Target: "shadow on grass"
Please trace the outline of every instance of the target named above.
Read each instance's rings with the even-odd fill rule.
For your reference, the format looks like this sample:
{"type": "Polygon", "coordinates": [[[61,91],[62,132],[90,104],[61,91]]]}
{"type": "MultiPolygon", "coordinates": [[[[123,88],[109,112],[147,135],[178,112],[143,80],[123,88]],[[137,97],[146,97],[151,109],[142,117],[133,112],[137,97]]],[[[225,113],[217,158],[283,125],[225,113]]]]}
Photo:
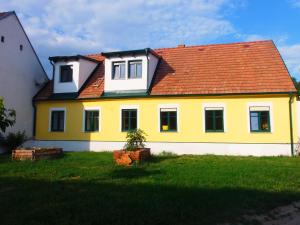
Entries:
{"type": "Polygon", "coordinates": [[[174,160],[178,158],[180,156],[174,155],[152,155],[150,160],[149,163],[160,163],[164,161],[170,160],[174,160]]]}
{"type": "Polygon", "coordinates": [[[220,189],[193,188],[159,185],[127,184],[91,182],[89,183],[78,180],[74,181],[56,181],[48,182],[41,180],[37,180],[17,178],[0,178],[0,185],[0,224],[23,224],[30,225],[37,224],[41,225],[66,224],[78,225],[101,224],[123,225],[181,224],[189,225],[194,224],[207,224],[211,225],[234,220],[245,213],[254,212],[261,213],[274,207],[294,201],[300,198],[300,194],[286,193],[272,193],[253,190],[224,188],[220,189]]]}
{"type": "Polygon", "coordinates": [[[137,178],[146,177],[154,175],[158,175],[162,173],[161,172],[160,170],[146,170],[145,168],[138,166],[136,167],[130,167],[126,168],[122,167],[118,167],[114,170],[112,172],[112,178],[121,179],[133,179],[137,178]]]}

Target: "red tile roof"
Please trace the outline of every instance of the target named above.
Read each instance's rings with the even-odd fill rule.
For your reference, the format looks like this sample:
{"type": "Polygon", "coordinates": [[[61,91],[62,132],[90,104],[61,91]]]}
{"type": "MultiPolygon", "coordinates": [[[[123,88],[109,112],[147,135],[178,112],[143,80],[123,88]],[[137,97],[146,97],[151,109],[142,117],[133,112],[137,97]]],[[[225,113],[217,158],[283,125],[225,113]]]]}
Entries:
{"type": "MultiPolygon", "coordinates": [[[[249,42],[226,44],[220,44],[197,46],[190,46],[186,47],[182,45],[174,48],[163,48],[154,50],[161,58],[153,79],[150,95],[176,95],[197,94],[201,95],[206,94],[217,94],[262,93],[295,92],[296,90],[286,67],[276,47],[272,41],[257,41],[255,42],[249,42]]],[[[79,94],[79,98],[90,98],[99,97],[103,94],[104,86],[104,57],[100,54],[88,55],[88,57],[99,61],[99,66],[91,76],[84,86],[79,94]]],[[[50,87],[44,87],[49,91],[50,87]]],[[[41,91],[41,94],[47,91],[41,91]]],[[[37,99],[40,99],[38,94],[37,99]]]]}

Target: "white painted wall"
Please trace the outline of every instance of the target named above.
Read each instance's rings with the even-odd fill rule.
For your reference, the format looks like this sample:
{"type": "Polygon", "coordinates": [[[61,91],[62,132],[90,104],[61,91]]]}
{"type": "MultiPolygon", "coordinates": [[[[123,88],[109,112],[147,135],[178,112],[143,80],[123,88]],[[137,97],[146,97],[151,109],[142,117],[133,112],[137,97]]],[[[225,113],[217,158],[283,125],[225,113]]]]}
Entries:
{"type": "Polygon", "coordinates": [[[77,60],[79,61],[60,61],[55,63],[54,66],[54,93],[65,93],[78,92],[81,87],[89,76],[90,76],[92,71],[94,70],[97,65],[97,63],[82,59],[77,60]],[[73,81],[71,82],[66,82],[60,83],[60,66],[64,66],[62,65],[71,65],[73,69],[73,81]]]}
{"type": "Polygon", "coordinates": [[[79,62],[77,61],[62,62],[64,61],[60,62],[56,62],[54,65],[54,93],[64,93],[77,92],[79,89],[79,62]],[[64,65],[68,65],[72,66],[73,72],[73,78],[72,82],[65,82],[61,83],[60,80],[60,67],[64,65]]]}
{"type": "Polygon", "coordinates": [[[13,128],[7,130],[7,132],[15,132],[21,130],[25,130],[28,137],[31,137],[33,133],[33,113],[32,98],[42,86],[47,79],[47,77],[32,48],[15,14],[12,15],[0,20],[0,36],[5,36],[5,43],[0,42],[0,97],[3,97],[7,108],[12,108],[16,110],[16,123],[13,128]],[[21,43],[23,46],[23,51],[19,50],[21,43]]]}
{"type": "MultiPolygon", "coordinates": [[[[158,154],[164,151],[169,152],[180,155],[186,154],[201,155],[211,154],[218,155],[252,156],[291,156],[290,144],[286,143],[278,144],[240,144],[218,143],[185,143],[155,142],[147,142],[145,146],[151,148],[151,153],[158,154]]],[[[40,147],[60,147],[64,149],[64,151],[94,151],[98,152],[118,150],[123,148],[125,142],[108,142],[86,141],[30,141],[25,144],[25,147],[37,146],[40,147]]]]}
{"type": "Polygon", "coordinates": [[[104,91],[107,92],[130,91],[139,91],[143,90],[144,91],[148,90],[150,84],[153,77],[158,60],[153,54],[149,54],[149,80],[147,77],[148,63],[147,56],[143,55],[132,57],[133,56],[119,57],[113,57],[105,59],[105,78],[104,91]],[[142,60],[142,78],[132,79],[128,79],[128,62],[133,60],[142,60]],[[112,80],[112,64],[115,62],[119,62],[121,61],[125,61],[125,79],[119,80],[112,80]]]}
{"type": "Polygon", "coordinates": [[[151,84],[154,74],[156,70],[157,65],[159,60],[157,57],[150,53],[148,56],[149,62],[149,75],[147,87],[149,88],[151,84]]]}

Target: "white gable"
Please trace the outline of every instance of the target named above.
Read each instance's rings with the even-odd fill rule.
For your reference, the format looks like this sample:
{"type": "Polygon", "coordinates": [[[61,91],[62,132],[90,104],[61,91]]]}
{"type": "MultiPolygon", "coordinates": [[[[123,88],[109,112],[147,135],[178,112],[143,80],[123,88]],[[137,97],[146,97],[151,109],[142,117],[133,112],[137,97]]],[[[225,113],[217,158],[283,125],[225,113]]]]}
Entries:
{"type": "Polygon", "coordinates": [[[25,130],[28,137],[32,136],[33,126],[33,115],[32,98],[43,85],[44,82],[47,81],[47,76],[36,55],[15,13],[10,13],[10,15],[4,18],[0,19],[0,39],[2,35],[5,41],[0,43],[0,97],[3,97],[7,107],[15,109],[17,114],[16,123],[12,129],[8,129],[8,132],[14,132],[20,130],[25,130]],[[22,45],[22,50],[20,49],[20,45],[22,45]]]}

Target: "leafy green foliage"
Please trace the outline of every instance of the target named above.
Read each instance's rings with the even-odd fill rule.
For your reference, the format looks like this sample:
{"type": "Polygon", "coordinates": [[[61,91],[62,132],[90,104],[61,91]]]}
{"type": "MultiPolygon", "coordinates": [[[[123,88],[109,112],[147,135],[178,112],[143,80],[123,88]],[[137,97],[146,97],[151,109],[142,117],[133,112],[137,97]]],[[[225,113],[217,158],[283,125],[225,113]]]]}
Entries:
{"type": "Polygon", "coordinates": [[[26,141],[27,139],[25,132],[26,131],[19,131],[16,133],[10,133],[6,136],[5,140],[5,144],[7,147],[9,151],[11,151],[15,149],[26,141]]]}
{"type": "Polygon", "coordinates": [[[12,127],[15,123],[16,118],[16,114],[15,110],[11,109],[6,109],[4,106],[3,98],[2,100],[0,97],[0,132],[2,132],[4,133],[8,127],[12,127]]]}
{"type": "Polygon", "coordinates": [[[295,86],[299,93],[300,89],[300,81],[299,83],[295,77],[292,77],[293,82],[295,86]]]}
{"type": "Polygon", "coordinates": [[[127,141],[124,147],[125,147],[125,149],[129,151],[133,151],[137,149],[137,148],[141,148],[145,147],[144,141],[145,143],[146,141],[146,134],[143,130],[139,129],[135,129],[137,130],[134,130],[127,132],[126,141],[127,141]]]}

